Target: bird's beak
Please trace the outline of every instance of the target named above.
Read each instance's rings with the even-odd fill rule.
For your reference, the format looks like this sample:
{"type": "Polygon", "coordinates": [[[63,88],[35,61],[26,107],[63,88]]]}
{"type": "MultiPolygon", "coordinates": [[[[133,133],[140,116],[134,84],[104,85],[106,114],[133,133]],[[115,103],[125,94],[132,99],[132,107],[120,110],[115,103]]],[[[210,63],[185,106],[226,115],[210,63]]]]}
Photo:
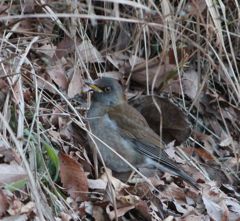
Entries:
{"type": "Polygon", "coordinates": [[[85,82],[85,84],[91,89],[88,91],[94,91],[100,93],[104,92],[103,91],[102,89],[97,86],[97,85],[93,83],[85,82]]]}

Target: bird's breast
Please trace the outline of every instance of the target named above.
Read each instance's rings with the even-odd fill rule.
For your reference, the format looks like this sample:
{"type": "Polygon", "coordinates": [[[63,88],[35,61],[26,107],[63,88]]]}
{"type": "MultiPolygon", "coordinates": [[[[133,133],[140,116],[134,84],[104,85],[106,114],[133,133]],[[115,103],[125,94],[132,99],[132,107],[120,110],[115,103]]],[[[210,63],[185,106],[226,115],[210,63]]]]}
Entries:
{"type": "Polygon", "coordinates": [[[95,141],[107,166],[113,170],[117,172],[125,172],[131,170],[129,166],[123,161],[105,145],[101,141],[102,141],[113,149],[120,155],[125,159],[134,165],[136,165],[143,162],[143,156],[136,152],[132,147],[132,142],[121,134],[118,126],[116,122],[111,119],[108,114],[105,114],[101,116],[96,116],[89,119],[89,124],[93,134],[101,140],[95,139],[95,141]]]}

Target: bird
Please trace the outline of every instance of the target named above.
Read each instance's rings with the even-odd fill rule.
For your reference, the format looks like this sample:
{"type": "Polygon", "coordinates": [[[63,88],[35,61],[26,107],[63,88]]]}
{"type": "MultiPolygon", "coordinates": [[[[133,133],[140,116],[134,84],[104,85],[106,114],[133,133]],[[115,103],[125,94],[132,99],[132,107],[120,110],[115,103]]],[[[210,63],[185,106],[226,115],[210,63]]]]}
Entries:
{"type": "Polygon", "coordinates": [[[190,176],[173,160],[168,156],[164,149],[164,145],[159,136],[152,130],[143,116],[138,110],[128,104],[125,98],[123,89],[118,80],[108,77],[102,77],[87,85],[91,88],[92,93],[91,98],[91,104],[87,114],[88,123],[92,133],[100,139],[93,138],[96,143],[89,141],[91,148],[96,144],[107,167],[114,171],[119,173],[132,171],[131,167],[121,159],[104,144],[105,143],[116,151],[120,155],[130,163],[137,168],[155,168],[181,178],[198,190],[198,185],[194,179],[190,176]]]}

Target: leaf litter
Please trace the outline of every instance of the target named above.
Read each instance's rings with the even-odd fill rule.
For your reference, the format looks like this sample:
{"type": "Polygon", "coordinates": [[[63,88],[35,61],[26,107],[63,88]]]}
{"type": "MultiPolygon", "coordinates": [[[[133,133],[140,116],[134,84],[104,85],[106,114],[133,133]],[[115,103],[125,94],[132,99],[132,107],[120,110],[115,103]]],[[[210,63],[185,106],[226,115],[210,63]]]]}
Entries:
{"type": "Polygon", "coordinates": [[[239,88],[239,46],[237,2],[217,3],[210,1],[166,2],[148,2],[146,5],[128,1],[121,1],[114,3],[103,1],[98,2],[32,1],[0,3],[1,46],[0,51],[0,113],[9,125],[0,121],[0,175],[1,191],[0,220],[7,220],[140,220],[240,220],[239,171],[239,88]],[[177,177],[159,171],[143,169],[139,170],[152,182],[151,186],[135,173],[117,174],[98,164],[95,151],[89,148],[86,137],[87,131],[86,107],[89,107],[89,96],[84,90],[85,82],[101,76],[106,76],[118,79],[122,82],[126,96],[132,98],[128,101],[143,114],[151,127],[158,133],[161,123],[163,131],[162,138],[166,144],[166,152],[198,182],[200,190],[196,190],[177,177]],[[31,182],[24,167],[24,160],[14,145],[13,140],[19,140],[36,183],[31,182]],[[24,116],[24,131],[18,132],[18,118],[24,116]],[[154,94],[163,116],[161,116],[149,94],[154,94]],[[80,108],[76,111],[73,100],[77,101],[80,108]],[[42,200],[37,201],[36,193],[30,190],[36,190],[42,200]],[[223,22],[219,23],[217,15],[223,15],[223,22]],[[31,45],[34,36],[38,36],[38,40],[31,45]],[[28,54],[24,55],[25,50],[31,44],[28,54]],[[171,17],[164,16],[169,9],[171,17]],[[52,150],[60,152],[59,158],[52,150]],[[8,125],[15,137],[11,136],[8,125]],[[22,104],[21,94],[25,96],[22,104]]]}

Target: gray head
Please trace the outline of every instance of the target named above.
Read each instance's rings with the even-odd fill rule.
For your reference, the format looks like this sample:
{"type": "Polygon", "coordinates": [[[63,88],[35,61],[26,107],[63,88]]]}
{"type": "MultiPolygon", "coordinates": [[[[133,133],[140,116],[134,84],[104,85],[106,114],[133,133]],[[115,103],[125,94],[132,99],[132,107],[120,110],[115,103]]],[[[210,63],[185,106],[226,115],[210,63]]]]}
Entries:
{"type": "Polygon", "coordinates": [[[122,88],[121,86],[116,79],[105,77],[104,77],[94,81],[93,85],[97,87],[99,89],[95,90],[93,88],[92,102],[99,102],[103,105],[108,106],[114,106],[119,104],[123,102],[124,101],[124,97],[122,88]]]}

